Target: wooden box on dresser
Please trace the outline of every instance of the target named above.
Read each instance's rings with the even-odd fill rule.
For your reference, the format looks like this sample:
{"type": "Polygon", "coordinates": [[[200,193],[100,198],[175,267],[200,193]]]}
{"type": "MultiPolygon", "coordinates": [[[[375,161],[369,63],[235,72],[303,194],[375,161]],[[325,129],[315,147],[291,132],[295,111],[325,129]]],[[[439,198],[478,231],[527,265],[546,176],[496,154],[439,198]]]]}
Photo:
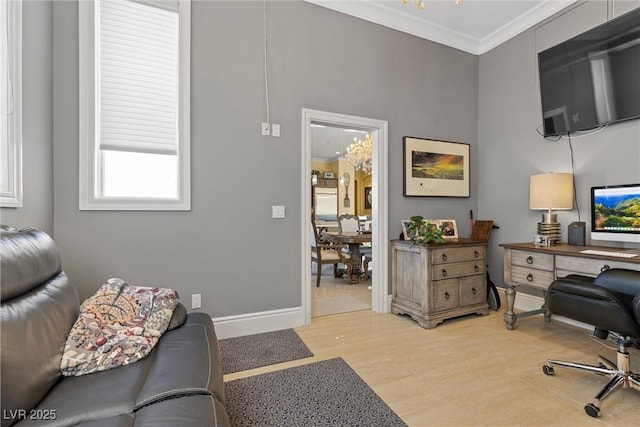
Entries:
{"type": "Polygon", "coordinates": [[[415,244],[409,241],[395,240],[391,241],[392,257],[392,295],[391,312],[395,314],[408,314],[423,328],[430,329],[447,319],[473,313],[484,315],[488,314],[485,267],[486,263],[486,242],[480,242],[467,239],[456,239],[444,243],[422,244],[415,244]]]}
{"type": "Polygon", "coordinates": [[[540,309],[516,314],[514,310],[516,294],[516,287],[521,286],[541,290],[546,299],[546,291],[549,286],[556,278],[574,274],[593,277],[597,276],[601,271],[612,268],[640,270],[640,256],[625,258],[613,255],[623,253],[636,252],[640,255],[640,250],[625,249],[600,246],[574,246],[564,243],[547,246],[538,246],[532,243],[508,243],[499,245],[505,249],[504,256],[504,272],[506,304],[506,310],[504,317],[507,329],[513,329],[517,319],[542,313],[547,321],[551,320],[544,304],[540,309]],[[610,252],[612,255],[582,253],[586,250],[590,250],[610,252]]]}

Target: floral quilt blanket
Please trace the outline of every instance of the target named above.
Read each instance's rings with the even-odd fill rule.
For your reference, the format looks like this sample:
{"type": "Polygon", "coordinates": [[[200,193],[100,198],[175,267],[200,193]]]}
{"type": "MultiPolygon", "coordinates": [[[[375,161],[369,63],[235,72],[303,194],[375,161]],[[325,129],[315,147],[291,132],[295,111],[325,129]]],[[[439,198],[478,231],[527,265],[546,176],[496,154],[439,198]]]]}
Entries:
{"type": "Polygon", "coordinates": [[[114,368],[132,363],[145,357],[153,348],[167,328],[174,310],[178,303],[178,293],[170,289],[132,286],[120,279],[110,279],[96,294],[84,301],[80,307],[80,313],[67,338],[61,362],[61,373],[66,376],[78,376],[114,368]]]}

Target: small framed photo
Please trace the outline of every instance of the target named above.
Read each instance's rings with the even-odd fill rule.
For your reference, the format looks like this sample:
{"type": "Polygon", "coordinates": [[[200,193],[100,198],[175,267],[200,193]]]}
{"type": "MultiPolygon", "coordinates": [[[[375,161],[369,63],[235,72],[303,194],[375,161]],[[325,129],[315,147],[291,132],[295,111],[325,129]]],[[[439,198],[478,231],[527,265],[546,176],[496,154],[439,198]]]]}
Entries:
{"type": "Polygon", "coordinates": [[[534,244],[537,246],[550,246],[550,243],[549,236],[545,235],[535,235],[534,238],[534,244]]]}
{"type": "Polygon", "coordinates": [[[372,207],[372,197],[371,190],[372,192],[372,187],[368,186],[369,187],[364,187],[364,208],[367,209],[371,209],[372,207]]]}
{"type": "Polygon", "coordinates": [[[443,237],[445,239],[458,239],[459,236],[457,227],[456,220],[452,219],[442,219],[434,221],[437,225],[443,227],[443,232],[444,230],[443,237]]]}
{"type": "Polygon", "coordinates": [[[333,171],[326,171],[324,172],[323,173],[323,178],[330,179],[335,179],[335,175],[333,171]]]}
{"type": "Polygon", "coordinates": [[[470,197],[470,171],[469,144],[410,137],[404,136],[403,141],[403,167],[404,171],[403,190],[403,196],[470,197]]]}
{"type": "Polygon", "coordinates": [[[411,220],[407,219],[403,219],[402,221],[401,219],[402,231],[404,240],[410,240],[409,234],[408,233],[409,225],[411,224],[411,220]]]}

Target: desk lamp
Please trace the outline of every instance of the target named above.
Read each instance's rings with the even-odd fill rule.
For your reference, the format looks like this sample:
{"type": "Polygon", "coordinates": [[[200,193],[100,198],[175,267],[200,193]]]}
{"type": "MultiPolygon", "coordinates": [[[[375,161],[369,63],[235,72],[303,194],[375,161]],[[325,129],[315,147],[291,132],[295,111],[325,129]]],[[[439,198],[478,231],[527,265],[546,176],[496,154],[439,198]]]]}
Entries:
{"type": "Polygon", "coordinates": [[[561,238],[561,227],[557,220],[557,214],[552,213],[553,210],[569,210],[573,209],[573,175],[569,173],[549,173],[533,175],[530,178],[530,209],[537,210],[546,210],[547,212],[542,215],[542,221],[538,223],[538,235],[545,236],[549,244],[554,244],[560,242],[561,238]]]}

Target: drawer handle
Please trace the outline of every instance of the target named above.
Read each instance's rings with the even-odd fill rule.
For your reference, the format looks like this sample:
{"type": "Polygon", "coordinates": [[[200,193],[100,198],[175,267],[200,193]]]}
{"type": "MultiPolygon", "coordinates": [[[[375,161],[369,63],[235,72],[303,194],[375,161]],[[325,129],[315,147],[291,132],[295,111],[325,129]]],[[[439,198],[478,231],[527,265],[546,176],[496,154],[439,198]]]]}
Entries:
{"type": "Polygon", "coordinates": [[[602,272],[610,269],[611,267],[607,264],[606,264],[599,270],[602,272]]]}
{"type": "Polygon", "coordinates": [[[477,258],[481,255],[480,254],[476,249],[474,252],[475,257],[477,258]]]}
{"type": "Polygon", "coordinates": [[[533,258],[532,256],[528,256],[526,260],[527,264],[533,264],[533,258]]]}
{"type": "Polygon", "coordinates": [[[447,256],[444,252],[442,255],[442,259],[443,261],[447,261],[447,256]]]}
{"type": "Polygon", "coordinates": [[[529,282],[533,282],[533,278],[534,279],[532,274],[530,273],[529,273],[526,278],[529,282]]]}
{"type": "Polygon", "coordinates": [[[477,290],[474,288],[472,288],[472,294],[475,295],[477,294],[477,290]]]}
{"type": "Polygon", "coordinates": [[[450,299],[450,296],[448,292],[445,292],[444,296],[446,300],[450,299]]]}
{"type": "Polygon", "coordinates": [[[477,273],[478,272],[480,271],[480,267],[476,265],[475,264],[474,269],[477,273]]]}
{"type": "Polygon", "coordinates": [[[447,276],[447,270],[443,268],[442,271],[442,276],[445,277],[447,276]]]}

